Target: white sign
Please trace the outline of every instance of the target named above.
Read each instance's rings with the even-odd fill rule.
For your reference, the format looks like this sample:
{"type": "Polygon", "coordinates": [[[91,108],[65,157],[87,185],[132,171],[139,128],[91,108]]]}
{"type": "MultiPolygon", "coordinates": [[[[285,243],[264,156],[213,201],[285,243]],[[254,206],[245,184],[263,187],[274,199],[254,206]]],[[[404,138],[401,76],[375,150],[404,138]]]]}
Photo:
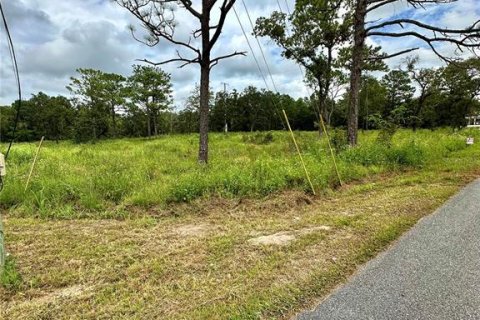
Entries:
{"type": "Polygon", "coordinates": [[[466,144],[469,145],[473,145],[474,143],[474,139],[473,137],[469,137],[468,139],[467,137],[466,144]]]}

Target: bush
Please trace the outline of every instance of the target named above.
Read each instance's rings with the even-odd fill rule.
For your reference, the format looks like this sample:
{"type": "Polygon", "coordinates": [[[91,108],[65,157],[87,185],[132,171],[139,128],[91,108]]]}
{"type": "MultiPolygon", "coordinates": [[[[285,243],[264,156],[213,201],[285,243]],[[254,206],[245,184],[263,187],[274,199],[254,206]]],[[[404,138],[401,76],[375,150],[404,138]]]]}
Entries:
{"type": "Polygon", "coordinates": [[[261,132],[259,132],[252,135],[244,135],[243,137],[243,141],[247,143],[250,143],[260,145],[264,145],[272,143],[274,141],[274,137],[272,133],[270,132],[265,132],[267,133],[261,132]]]}
{"type": "Polygon", "coordinates": [[[346,149],[348,145],[347,136],[346,130],[340,129],[336,129],[332,130],[331,133],[330,138],[332,146],[335,150],[338,153],[346,149]]]}
{"type": "Polygon", "coordinates": [[[407,145],[387,149],[386,155],[387,163],[394,166],[413,167],[417,167],[421,166],[425,163],[427,159],[425,150],[418,145],[414,142],[412,142],[407,145]]]}
{"type": "Polygon", "coordinates": [[[385,122],[377,137],[377,143],[386,147],[389,148],[392,146],[393,142],[393,138],[397,130],[397,126],[394,124],[389,122],[385,122]]]}

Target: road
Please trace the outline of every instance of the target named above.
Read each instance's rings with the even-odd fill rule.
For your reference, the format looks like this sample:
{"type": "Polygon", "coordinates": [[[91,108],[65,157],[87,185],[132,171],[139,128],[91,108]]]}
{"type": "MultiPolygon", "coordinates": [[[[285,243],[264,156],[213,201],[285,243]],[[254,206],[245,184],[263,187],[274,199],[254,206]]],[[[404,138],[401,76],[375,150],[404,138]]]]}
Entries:
{"type": "Polygon", "coordinates": [[[297,315],[298,320],[314,319],[337,320],[343,319],[367,320],[391,320],[416,319],[455,320],[480,319],[480,179],[464,189],[433,214],[423,219],[388,250],[362,267],[347,284],[335,291],[313,310],[297,315]]]}

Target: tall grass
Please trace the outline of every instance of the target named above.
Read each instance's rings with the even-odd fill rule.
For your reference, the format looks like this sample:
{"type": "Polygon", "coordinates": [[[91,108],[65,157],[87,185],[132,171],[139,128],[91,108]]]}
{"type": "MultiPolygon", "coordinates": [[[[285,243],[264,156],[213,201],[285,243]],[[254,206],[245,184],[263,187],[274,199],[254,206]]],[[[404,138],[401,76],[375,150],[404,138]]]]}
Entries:
{"type": "MultiPolygon", "coordinates": [[[[273,132],[264,137],[257,133],[211,134],[211,161],[208,167],[198,166],[196,162],[197,148],[197,135],[162,136],[155,139],[131,139],[104,141],[93,144],[76,145],[69,142],[46,142],[41,152],[30,188],[24,192],[27,174],[35,152],[35,144],[15,144],[10,156],[4,190],[0,195],[0,204],[5,208],[9,208],[11,215],[66,218],[77,216],[120,216],[126,214],[127,206],[164,206],[169,203],[188,201],[204,196],[236,197],[241,196],[262,196],[284,189],[308,189],[293,145],[286,132],[273,132]]],[[[378,132],[361,133],[359,147],[342,149],[337,155],[342,178],[347,182],[373,174],[387,171],[421,167],[439,162],[445,157],[467,148],[465,140],[468,135],[480,139],[480,134],[476,131],[453,132],[445,129],[434,131],[400,131],[395,135],[391,148],[376,143],[378,132]]],[[[319,191],[331,188],[337,183],[325,139],[320,139],[316,132],[297,132],[296,134],[315,188],[319,191]]]]}

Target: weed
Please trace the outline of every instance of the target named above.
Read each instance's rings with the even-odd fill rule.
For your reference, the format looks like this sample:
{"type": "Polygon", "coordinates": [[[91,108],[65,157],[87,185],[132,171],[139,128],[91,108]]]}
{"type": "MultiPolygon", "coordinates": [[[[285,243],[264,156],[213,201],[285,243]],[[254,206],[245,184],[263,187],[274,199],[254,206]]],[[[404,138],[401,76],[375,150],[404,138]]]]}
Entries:
{"type": "MultiPolygon", "coordinates": [[[[18,144],[12,152],[4,189],[0,196],[0,203],[14,216],[54,217],[63,218],[82,216],[101,217],[105,211],[116,212],[118,207],[138,206],[149,207],[166,205],[173,202],[187,202],[206,196],[236,197],[240,196],[259,197],[287,189],[305,190],[309,189],[295,149],[287,132],[269,132],[265,133],[251,133],[211,134],[211,153],[209,166],[204,168],[198,167],[196,159],[196,135],[177,135],[152,139],[131,139],[100,141],[95,144],[74,144],[70,142],[53,143],[46,142],[34,174],[30,188],[27,192],[23,190],[31,161],[35,150],[35,144],[18,144]]],[[[428,164],[442,165],[441,159],[463,151],[472,154],[477,149],[476,145],[466,150],[465,139],[467,135],[480,138],[480,133],[469,131],[453,133],[447,130],[426,131],[421,129],[416,132],[401,130],[378,143],[378,131],[361,133],[358,147],[346,148],[345,131],[336,129],[332,133],[332,142],[337,152],[338,164],[343,181],[347,183],[394,169],[420,168],[428,164]]],[[[319,138],[316,132],[295,132],[296,137],[315,189],[321,194],[339,185],[334,172],[325,136],[319,138]]]]}
{"type": "Polygon", "coordinates": [[[5,264],[3,270],[0,270],[0,285],[4,288],[10,291],[15,291],[20,289],[22,282],[22,278],[17,268],[15,260],[9,255],[7,255],[5,260],[5,264]]]}

